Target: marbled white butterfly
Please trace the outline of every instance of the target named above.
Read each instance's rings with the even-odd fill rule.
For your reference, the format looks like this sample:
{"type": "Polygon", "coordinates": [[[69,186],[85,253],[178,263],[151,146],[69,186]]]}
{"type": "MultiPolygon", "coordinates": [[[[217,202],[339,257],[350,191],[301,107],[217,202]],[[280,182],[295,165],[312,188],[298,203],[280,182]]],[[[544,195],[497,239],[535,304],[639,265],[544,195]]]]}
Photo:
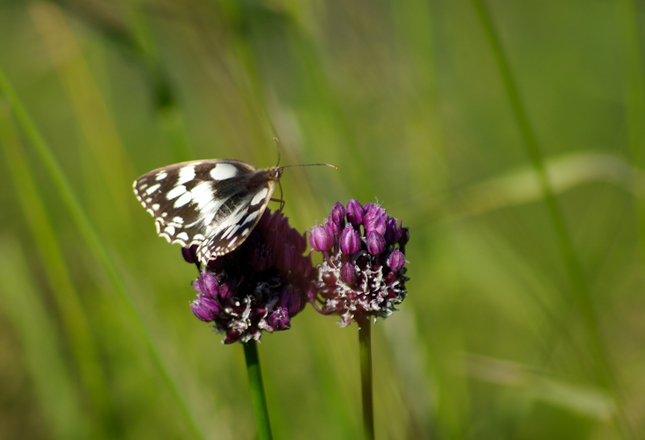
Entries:
{"type": "MultiPolygon", "coordinates": [[[[198,246],[196,251],[199,261],[205,265],[211,260],[234,250],[248,237],[265,210],[285,167],[302,165],[277,166],[259,170],[247,162],[231,159],[214,159],[184,162],[157,169],[143,175],[135,181],[133,187],[136,196],[144,207],[154,218],[158,235],[167,239],[169,243],[180,243],[183,247],[198,246]]],[[[327,164],[309,164],[316,165],[335,166],[327,164]]]]}

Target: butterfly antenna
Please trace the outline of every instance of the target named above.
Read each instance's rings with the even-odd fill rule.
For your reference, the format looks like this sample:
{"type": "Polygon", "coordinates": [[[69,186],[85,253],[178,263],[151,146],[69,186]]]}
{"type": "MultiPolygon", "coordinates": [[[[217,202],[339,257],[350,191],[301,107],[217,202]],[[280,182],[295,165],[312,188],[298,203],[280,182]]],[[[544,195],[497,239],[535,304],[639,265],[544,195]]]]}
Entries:
{"type": "MultiPolygon", "coordinates": [[[[337,170],[338,169],[335,165],[324,163],[317,163],[315,164],[299,164],[287,165],[280,167],[283,168],[291,167],[308,166],[325,166],[332,167],[337,170]]],[[[278,162],[276,166],[276,167],[280,164],[281,153],[279,140],[276,136],[272,139],[275,141],[278,153],[278,162]]]]}
{"type": "Polygon", "coordinates": [[[312,166],[324,166],[331,167],[337,170],[338,169],[336,165],[325,163],[316,163],[312,164],[295,164],[282,166],[281,168],[293,167],[312,166]]]}
{"type": "Polygon", "coordinates": [[[274,136],[273,140],[276,144],[278,156],[278,161],[276,167],[279,166],[280,161],[281,157],[280,143],[278,138],[274,136]]]}

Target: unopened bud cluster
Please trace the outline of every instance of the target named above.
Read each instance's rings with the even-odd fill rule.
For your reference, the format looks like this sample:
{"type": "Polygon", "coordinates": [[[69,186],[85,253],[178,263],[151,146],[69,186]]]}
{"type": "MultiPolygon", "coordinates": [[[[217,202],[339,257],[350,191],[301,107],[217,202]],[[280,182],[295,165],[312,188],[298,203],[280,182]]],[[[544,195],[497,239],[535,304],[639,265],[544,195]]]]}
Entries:
{"type": "Polygon", "coordinates": [[[308,298],[322,314],[340,315],[342,327],[357,321],[360,325],[368,318],[387,317],[395,310],[395,306],[403,301],[407,294],[404,283],[409,279],[405,276],[405,245],[409,239],[409,228],[403,228],[400,221],[389,216],[380,205],[369,203],[363,207],[358,201],[351,199],[346,207],[340,203],[336,203],[324,224],[313,227],[310,236],[310,243],[313,249],[323,254],[324,260],[317,268],[316,294],[308,298]]]}

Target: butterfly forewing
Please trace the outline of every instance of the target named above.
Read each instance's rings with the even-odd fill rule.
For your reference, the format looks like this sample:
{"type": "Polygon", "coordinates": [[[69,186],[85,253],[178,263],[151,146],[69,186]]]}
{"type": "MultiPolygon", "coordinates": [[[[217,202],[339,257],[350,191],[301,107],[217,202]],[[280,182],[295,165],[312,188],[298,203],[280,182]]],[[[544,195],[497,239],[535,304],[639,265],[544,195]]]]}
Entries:
{"type": "Polygon", "coordinates": [[[155,220],[158,234],[164,237],[171,243],[179,243],[185,247],[198,244],[197,254],[200,261],[206,265],[209,260],[232,251],[240,245],[249,235],[261,217],[274,191],[275,182],[279,179],[282,169],[277,167],[259,170],[246,162],[235,160],[204,160],[180,163],[152,171],[137,179],[134,184],[134,191],[138,199],[155,220]]]}

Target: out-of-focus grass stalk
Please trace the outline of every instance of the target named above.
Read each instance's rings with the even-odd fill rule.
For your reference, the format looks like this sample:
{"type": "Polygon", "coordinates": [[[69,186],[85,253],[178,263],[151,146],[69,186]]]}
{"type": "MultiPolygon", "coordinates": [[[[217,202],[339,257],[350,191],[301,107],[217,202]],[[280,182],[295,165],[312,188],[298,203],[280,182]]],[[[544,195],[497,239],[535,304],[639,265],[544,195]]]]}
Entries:
{"type": "Polygon", "coordinates": [[[38,2],[29,6],[30,15],[39,32],[48,53],[74,108],[76,118],[89,147],[114,202],[114,210],[119,216],[118,221],[124,224],[129,224],[129,203],[131,195],[129,189],[130,176],[136,175],[133,169],[107,105],[98,87],[77,43],[74,35],[69,28],[62,12],[58,6],[52,3],[38,2]]]}
{"type": "Polygon", "coordinates": [[[86,412],[81,410],[82,405],[73,378],[73,373],[64,362],[63,345],[57,336],[59,333],[32,281],[35,277],[17,240],[7,236],[0,236],[0,289],[3,293],[0,297],[2,314],[11,324],[20,343],[24,365],[29,373],[39,404],[47,422],[48,434],[57,439],[77,439],[90,438],[89,431],[95,437],[104,438],[96,427],[90,429],[91,424],[86,412]]]}
{"type": "MultiPolygon", "coordinates": [[[[123,0],[119,2],[125,13],[131,32],[122,34],[121,38],[128,43],[127,47],[131,49],[144,70],[148,84],[153,88],[157,109],[158,123],[165,133],[173,152],[173,162],[180,162],[193,159],[182,116],[175,102],[175,96],[162,62],[160,51],[147,16],[145,3],[139,0],[135,1],[123,0]]],[[[95,20],[100,20],[100,17],[94,17],[95,20]]]]}
{"type": "Polygon", "coordinates": [[[48,146],[20,101],[6,78],[3,70],[0,65],[0,91],[7,99],[19,124],[47,171],[79,231],[91,251],[107,275],[127,316],[144,343],[148,353],[162,379],[181,411],[182,415],[195,438],[205,439],[205,435],[191,411],[185,398],[171,374],[139,312],[134,303],[116,266],[84,211],[65,175],[48,146]]]}
{"type": "Polygon", "coordinates": [[[252,340],[243,344],[246,363],[248,376],[256,422],[258,438],[261,440],[271,440],[272,436],[266,398],[263,383],[259,358],[257,348],[256,340],[252,340]]]}
{"type": "MultiPolygon", "coordinates": [[[[638,12],[633,0],[624,0],[617,5],[622,14],[620,22],[623,35],[625,48],[624,61],[624,93],[626,110],[628,138],[628,144],[631,154],[631,159],[635,170],[642,170],[645,151],[645,73],[643,69],[643,62],[641,38],[640,31],[638,27],[638,12]]],[[[638,229],[641,248],[641,259],[645,254],[645,202],[642,197],[643,192],[637,187],[639,179],[634,179],[635,192],[634,203],[636,207],[636,224],[638,229]]]]}
{"type": "MultiPolygon", "coordinates": [[[[46,277],[61,317],[61,321],[78,369],[83,386],[89,394],[95,414],[103,428],[95,431],[106,433],[110,411],[109,394],[104,372],[101,366],[95,340],[85,315],[79,294],[73,284],[70,273],[48,214],[45,207],[33,173],[30,168],[18,135],[12,122],[8,107],[3,104],[0,108],[0,143],[7,161],[17,197],[41,260],[33,265],[42,269],[46,277]]],[[[42,297],[39,302],[44,302],[42,297]]]]}
{"type": "Polygon", "coordinates": [[[633,438],[623,410],[617,385],[611,369],[599,326],[597,314],[578,258],[575,251],[571,237],[549,181],[541,151],[536,136],[532,127],[507,57],[488,10],[483,0],[472,0],[475,9],[491,49],[512,109],[512,113],[515,117],[529,157],[535,169],[548,211],[572,287],[573,295],[571,299],[580,309],[583,316],[587,338],[591,352],[592,366],[598,381],[611,392],[617,407],[615,421],[624,438],[633,438]]]}

